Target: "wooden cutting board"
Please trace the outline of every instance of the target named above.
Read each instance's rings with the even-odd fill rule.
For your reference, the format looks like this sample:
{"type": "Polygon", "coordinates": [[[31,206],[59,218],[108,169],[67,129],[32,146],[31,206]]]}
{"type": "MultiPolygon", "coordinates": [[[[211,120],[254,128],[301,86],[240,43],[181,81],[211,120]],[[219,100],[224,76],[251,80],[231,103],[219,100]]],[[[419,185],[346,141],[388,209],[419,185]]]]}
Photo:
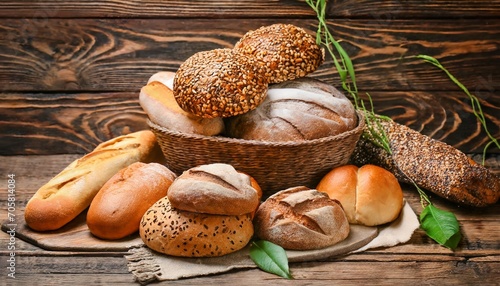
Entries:
{"type": "MultiPolygon", "coordinates": [[[[114,251],[118,252],[127,251],[132,247],[137,247],[144,244],[137,233],[123,239],[117,240],[105,240],[97,238],[91,234],[86,224],[86,212],[84,212],[68,224],[58,230],[43,232],[38,232],[31,229],[25,224],[24,216],[16,217],[16,237],[46,250],[61,251],[87,251],[91,252],[104,251],[114,251]]],[[[11,228],[10,222],[5,221],[2,225],[2,230],[6,232],[11,228]]]]}

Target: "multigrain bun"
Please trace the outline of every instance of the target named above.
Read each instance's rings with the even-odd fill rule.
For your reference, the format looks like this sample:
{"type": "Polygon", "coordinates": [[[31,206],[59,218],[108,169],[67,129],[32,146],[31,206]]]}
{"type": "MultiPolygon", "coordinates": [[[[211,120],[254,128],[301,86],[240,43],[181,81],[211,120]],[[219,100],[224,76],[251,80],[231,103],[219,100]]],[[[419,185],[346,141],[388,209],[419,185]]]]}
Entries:
{"type": "Polygon", "coordinates": [[[316,79],[306,77],[270,86],[265,100],[258,108],[245,114],[226,119],[226,132],[227,136],[241,139],[279,142],[280,141],[297,141],[310,140],[339,134],[354,129],[357,125],[357,117],[355,109],[351,102],[342,93],[332,86],[316,79]]]}
{"type": "Polygon", "coordinates": [[[174,256],[189,257],[213,257],[225,255],[241,249],[248,244],[253,235],[253,227],[251,214],[247,214],[239,216],[216,215],[191,212],[178,210],[172,207],[167,196],[157,202],[146,212],[141,221],[140,226],[140,235],[144,243],[150,248],[158,252],[174,256]]]}
{"type": "Polygon", "coordinates": [[[162,156],[154,134],[149,129],[114,138],[100,144],[90,153],[74,161],[37,191],[29,201],[25,210],[25,219],[28,226],[34,230],[40,231],[55,230],[63,226],[72,220],[88,207],[102,186],[114,175],[122,169],[136,162],[149,162],[161,160],[162,156]]]}
{"type": "Polygon", "coordinates": [[[224,131],[224,123],[222,118],[203,118],[183,110],[178,104],[169,85],[171,85],[169,75],[173,81],[174,73],[161,72],[153,75],[147,85],[141,88],[139,100],[141,106],[148,116],[151,121],[170,130],[191,134],[199,134],[209,136],[218,135],[224,131]]]}
{"type": "Polygon", "coordinates": [[[327,195],[316,190],[303,187],[294,187],[278,192],[271,196],[264,202],[260,205],[254,219],[256,236],[279,245],[286,249],[301,250],[317,249],[327,247],[335,244],[345,239],[348,235],[350,231],[350,226],[341,205],[338,201],[330,199],[327,195]]]}
{"type": "Polygon", "coordinates": [[[331,198],[340,201],[346,213],[350,223],[371,226],[381,225],[395,220],[400,214],[403,204],[403,194],[398,181],[392,173],[380,167],[373,165],[365,165],[359,168],[353,165],[347,165],[335,168],[322,178],[316,189],[327,194],[331,198]]]}
{"type": "Polygon", "coordinates": [[[270,83],[277,83],[305,76],[314,71],[320,66],[324,59],[323,52],[321,48],[317,45],[315,37],[309,34],[303,29],[290,24],[274,24],[269,26],[265,26],[255,30],[247,32],[236,44],[234,48],[236,52],[250,56],[262,63],[266,70],[265,76],[270,83]]]}
{"type": "Polygon", "coordinates": [[[259,192],[253,187],[251,178],[249,175],[236,171],[231,165],[219,163],[196,166],[186,171],[177,178],[169,189],[168,196],[170,202],[174,208],[182,210],[203,213],[223,215],[241,215],[254,212],[258,207],[260,200],[259,192]]]}
{"type": "Polygon", "coordinates": [[[168,189],[176,177],[174,173],[164,166],[157,163],[150,163],[148,164],[137,162],[123,169],[116,174],[109,180],[104,185],[94,198],[88,210],[86,222],[91,233],[100,238],[112,240],[123,238],[138,231],[140,220],[149,207],[167,194],[168,189]]]}
{"type": "Polygon", "coordinates": [[[255,59],[235,52],[231,49],[226,48],[199,52],[190,57],[180,66],[175,75],[173,89],[175,99],[181,108],[195,115],[206,118],[227,117],[242,114],[256,108],[265,98],[268,84],[261,66],[255,59]]]}

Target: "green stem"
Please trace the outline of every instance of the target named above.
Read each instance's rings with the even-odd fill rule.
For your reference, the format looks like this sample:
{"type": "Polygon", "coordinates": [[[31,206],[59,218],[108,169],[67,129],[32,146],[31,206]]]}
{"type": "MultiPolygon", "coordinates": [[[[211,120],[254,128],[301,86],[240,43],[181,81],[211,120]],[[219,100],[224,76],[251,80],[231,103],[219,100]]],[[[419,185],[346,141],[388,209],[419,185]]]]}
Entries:
{"type": "Polygon", "coordinates": [[[485,146],[483,150],[483,160],[482,164],[484,165],[487,151],[491,144],[495,144],[500,150],[500,144],[497,139],[493,137],[489,131],[487,126],[487,122],[484,114],[482,110],[481,104],[478,98],[470,93],[468,89],[454,76],[436,59],[430,56],[424,55],[415,56],[437,67],[446,73],[449,78],[459,87],[461,88],[464,93],[468,96],[471,102],[473,113],[480,123],[490,140],[485,146]]]}

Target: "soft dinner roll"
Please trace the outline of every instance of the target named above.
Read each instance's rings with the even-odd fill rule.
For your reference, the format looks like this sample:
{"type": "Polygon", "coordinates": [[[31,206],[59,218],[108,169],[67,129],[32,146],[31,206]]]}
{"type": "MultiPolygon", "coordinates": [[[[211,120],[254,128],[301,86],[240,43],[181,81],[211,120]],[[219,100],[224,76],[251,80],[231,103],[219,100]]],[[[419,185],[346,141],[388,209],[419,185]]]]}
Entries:
{"type": "Polygon", "coordinates": [[[326,175],[324,177],[317,186],[317,190],[327,193],[330,198],[340,201],[346,213],[350,223],[371,226],[381,225],[395,220],[400,214],[403,204],[403,194],[398,181],[392,173],[380,167],[373,165],[365,165],[359,168],[353,165],[347,165],[335,168],[326,175]]]}
{"type": "Polygon", "coordinates": [[[254,188],[252,184],[252,180],[249,175],[236,171],[231,165],[219,163],[196,166],[186,171],[177,178],[171,186],[167,195],[171,204],[174,208],[186,211],[224,215],[241,215],[254,212],[258,207],[260,200],[259,191],[254,188]]]}
{"type": "Polygon", "coordinates": [[[305,76],[314,71],[320,66],[324,59],[323,50],[317,45],[315,37],[309,34],[303,29],[290,24],[275,24],[262,27],[256,30],[247,32],[236,44],[234,48],[237,52],[253,57],[262,63],[266,70],[265,76],[270,83],[277,83],[305,76]]]}
{"type": "Polygon", "coordinates": [[[342,207],[338,201],[330,199],[327,195],[316,190],[303,187],[294,187],[278,192],[271,196],[264,202],[260,205],[254,219],[256,236],[279,245],[286,249],[300,250],[317,249],[327,247],[335,244],[345,239],[351,230],[347,219],[342,207]]]}
{"type": "Polygon", "coordinates": [[[298,141],[315,139],[339,134],[354,129],[357,125],[357,117],[355,109],[351,102],[339,91],[332,86],[316,79],[306,77],[270,86],[265,100],[258,108],[245,114],[226,119],[226,134],[230,137],[251,140],[274,141],[298,141]]]}
{"type": "Polygon", "coordinates": [[[205,214],[178,210],[172,207],[167,197],[164,197],[154,204],[144,215],[141,221],[139,233],[144,243],[150,248],[158,252],[174,256],[191,257],[213,257],[220,256],[234,252],[241,249],[248,244],[253,235],[253,227],[251,214],[247,214],[239,216],[233,216],[205,214]]]}
{"type": "Polygon", "coordinates": [[[235,52],[230,48],[198,52],[182,63],[175,75],[173,89],[175,98],[181,108],[198,116],[206,118],[221,117],[227,117],[242,114],[256,108],[265,98],[268,84],[261,66],[255,59],[235,52]]]}
{"type": "Polygon", "coordinates": [[[176,177],[174,173],[164,166],[157,163],[150,163],[148,164],[137,162],[121,170],[106,182],[94,198],[88,210],[86,222],[91,233],[100,238],[112,240],[123,238],[138,231],[140,220],[149,207],[167,194],[168,189],[176,177]]]}

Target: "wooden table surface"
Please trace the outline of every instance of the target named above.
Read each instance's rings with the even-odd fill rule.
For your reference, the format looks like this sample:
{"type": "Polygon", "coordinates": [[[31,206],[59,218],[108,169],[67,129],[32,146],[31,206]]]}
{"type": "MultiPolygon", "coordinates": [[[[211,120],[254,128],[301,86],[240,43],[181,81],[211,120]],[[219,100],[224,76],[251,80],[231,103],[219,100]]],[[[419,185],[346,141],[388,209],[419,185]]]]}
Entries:
{"type": "MultiPolygon", "coordinates": [[[[463,237],[458,249],[452,251],[437,244],[426,236],[421,229],[416,231],[409,242],[389,248],[375,249],[356,254],[317,261],[290,264],[291,272],[295,280],[286,280],[257,269],[232,271],[224,274],[164,282],[160,285],[363,285],[498,285],[500,274],[500,215],[497,204],[487,208],[475,209],[460,207],[432,196],[433,202],[439,207],[454,212],[459,220],[463,237]]],[[[6,266],[11,251],[7,247],[11,238],[6,232],[0,232],[0,251],[3,281],[10,285],[88,285],[135,284],[134,277],[128,270],[124,252],[87,252],[47,251],[17,238],[15,242],[15,280],[7,277],[6,266]]],[[[2,189],[7,185],[7,174],[15,174],[16,182],[16,202],[14,215],[18,218],[22,216],[27,201],[39,187],[75,159],[79,155],[45,155],[41,156],[0,156],[1,165],[0,173],[5,175],[1,181],[2,189]]],[[[404,186],[405,197],[417,214],[421,211],[418,195],[412,187],[404,186]]],[[[4,221],[8,215],[4,206],[1,213],[0,220],[4,221]]],[[[1,200],[5,206],[5,194],[1,200]]]]}
{"type": "MultiPolygon", "coordinates": [[[[301,0],[131,1],[52,1],[25,0],[0,2],[0,221],[8,218],[8,174],[15,174],[15,217],[22,217],[26,203],[36,190],[75,159],[90,151],[99,143],[119,135],[147,128],[146,117],[138,102],[138,92],[151,75],[159,71],[176,71],[180,64],[196,52],[212,49],[232,47],[246,31],[276,23],[292,23],[314,34],[318,22],[312,10],[301,0]]],[[[500,139],[500,0],[458,1],[431,1],[339,0],[330,2],[327,11],[329,28],[353,60],[361,97],[373,97],[375,111],[478,158],[489,138],[473,114],[468,97],[440,70],[414,57],[423,54],[435,57],[473,93],[480,99],[490,133],[500,139]]],[[[225,274],[168,282],[161,285],[363,285],[500,285],[500,216],[497,204],[482,210],[460,207],[433,196],[434,204],[457,214],[463,238],[457,250],[452,251],[435,243],[419,229],[406,244],[326,260],[291,264],[291,271],[296,280],[288,281],[256,269],[235,271],[225,274]]],[[[0,232],[0,285],[85,285],[136,284],[127,267],[123,252],[91,252],[48,251],[16,238],[15,243],[16,267],[15,280],[8,277],[11,238],[4,232],[0,232]]],[[[341,89],[332,58],[327,56],[325,63],[312,75],[341,89]]],[[[487,150],[487,166],[500,174],[499,148],[492,147],[487,150]]],[[[417,214],[421,211],[418,195],[412,187],[404,186],[405,197],[417,214]]]]}

